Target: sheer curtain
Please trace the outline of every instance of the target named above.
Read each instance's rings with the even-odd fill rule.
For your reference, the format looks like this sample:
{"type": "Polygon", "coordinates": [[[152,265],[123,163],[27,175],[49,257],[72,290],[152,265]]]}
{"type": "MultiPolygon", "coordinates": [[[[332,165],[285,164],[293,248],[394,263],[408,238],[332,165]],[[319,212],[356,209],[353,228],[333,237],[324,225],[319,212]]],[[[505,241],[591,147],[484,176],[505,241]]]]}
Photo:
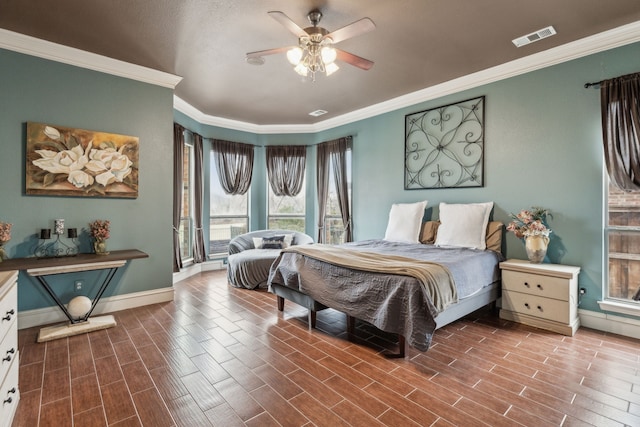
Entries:
{"type": "Polygon", "coordinates": [[[194,195],[194,213],[195,229],[193,253],[193,258],[195,263],[201,263],[206,260],[207,254],[204,240],[203,225],[203,208],[204,186],[204,176],[203,169],[204,163],[203,144],[203,140],[201,135],[194,133],[194,195]]]}
{"type": "Polygon", "coordinates": [[[640,73],[636,73],[600,82],[601,86],[601,99],[602,121],[605,160],[609,176],[613,184],[625,191],[640,191],[640,73]]]}
{"type": "Polygon", "coordinates": [[[180,250],[180,243],[179,230],[181,217],[183,184],[183,165],[184,143],[184,134],[185,128],[174,122],[173,174],[173,250],[174,254],[173,265],[173,272],[179,272],[183,265],[180,250]]]}
{"type": "Polygon", "coordinates": [[[241,195],[247,192],[251,184],[254,159],[254,148],[252,145],[220,140],[213,140],[212,147],[216,164],[216,168],[219,180],[223,189],[227,194],[236,195],[241,195]]]}
{"type": "Polygon", "coordinates": [[[352,231],[352,221],[350,208],[346,159],[346,153],[351,148],[352,138],[350,136],[319,144],[317,150],[317,182],[318,204],[318,243],[325,243],[325,222],[327,197],[329,189],[329,175],[330,165],[333,166],[334,178],[336,185],[336,190],[344,228],[344,241],[349,242],[353,240],[352,231]]]}
{"type": "Polygon", "coordinates": [[[266,146],[266,157],[268,177],[271,187],[276,196],[296,196],[301,191],[304,180],[306,157],[306,146],[266,146]]]}

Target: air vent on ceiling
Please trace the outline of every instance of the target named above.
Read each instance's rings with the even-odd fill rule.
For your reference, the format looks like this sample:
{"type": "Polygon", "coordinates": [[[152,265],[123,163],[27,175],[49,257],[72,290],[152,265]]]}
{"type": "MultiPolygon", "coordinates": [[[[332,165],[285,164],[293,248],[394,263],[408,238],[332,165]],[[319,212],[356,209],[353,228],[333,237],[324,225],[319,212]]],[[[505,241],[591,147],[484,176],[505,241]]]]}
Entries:
{"type": "Polygon", "coordinates": [[[512,41],[516,47],[521,47],[531,43],[551,36],[556,34],[556,30],[552,26],[548,26],[548,27],[541,29],[537,31],[513,40],[512,41]]]}
{"type": "Polygon", "coordinates": [[[325,110],[320,109],[309,113],[309,115],[316,117],[326,114],[328,112],[325,110]]]}

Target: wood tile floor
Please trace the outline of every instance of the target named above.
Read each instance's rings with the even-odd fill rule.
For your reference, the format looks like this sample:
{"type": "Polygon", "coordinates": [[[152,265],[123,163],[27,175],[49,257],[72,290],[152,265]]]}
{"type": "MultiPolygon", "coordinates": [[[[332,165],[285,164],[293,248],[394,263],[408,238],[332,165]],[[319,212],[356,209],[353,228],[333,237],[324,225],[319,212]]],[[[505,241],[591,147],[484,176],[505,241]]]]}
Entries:
{"type": "Polygon", "coordinates": [[[345,315],[329,309],[318,314],[319,330],[307,331],[306,311],[287,301],[284,314],[277,312],[275,297],[264,291],[241,290],[228,287],[224,271],[202,273],[175,285],[175,301],[115,313],[118,325],[110,329],[39,344],[36,328],[19,331],[21,400],[13,426],[219,426],[487,426],[640,426],[640,341],[582,328],[574,337],[566,337],[504,321],[491,312],[477,314],[436,331],[432,348],[424,353],[411,350],[408,360],[386,359],[378,353],[384,349],[396,350],[393,337],[358,322],[358,344],[345,340],[345,315]]]}

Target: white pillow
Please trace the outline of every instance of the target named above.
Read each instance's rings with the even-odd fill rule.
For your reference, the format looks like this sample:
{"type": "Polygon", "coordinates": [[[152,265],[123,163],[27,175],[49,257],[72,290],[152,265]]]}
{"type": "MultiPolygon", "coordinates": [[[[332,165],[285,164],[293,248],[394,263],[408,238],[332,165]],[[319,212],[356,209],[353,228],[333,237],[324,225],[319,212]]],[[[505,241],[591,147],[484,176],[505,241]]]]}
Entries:
{"type": "Polygon", "coordinates": [[[389,214],[389,218],[384,240],[407,243],[419,243],[419,236],[425,209],[427,205],[427,201],[408,204],[393,204],[389,214]]]}
{"type": "Polygon", "coordinates": [[[263,244],[263,240],[264,239],[260,238],[253,237],[252,240],[253,240],[254,248],[257,249],[261,249],[263,244]]]}
{"type": "Polygon", "coordinates": [[[447,246],[464,247],[483,250],[486,250],[486,229],[488,224],[490,213],[493,207],[493,202],[485,203],[455,204],[439,203],[439,218],[441,223],[438,229],[435,246],[447,246]]]}

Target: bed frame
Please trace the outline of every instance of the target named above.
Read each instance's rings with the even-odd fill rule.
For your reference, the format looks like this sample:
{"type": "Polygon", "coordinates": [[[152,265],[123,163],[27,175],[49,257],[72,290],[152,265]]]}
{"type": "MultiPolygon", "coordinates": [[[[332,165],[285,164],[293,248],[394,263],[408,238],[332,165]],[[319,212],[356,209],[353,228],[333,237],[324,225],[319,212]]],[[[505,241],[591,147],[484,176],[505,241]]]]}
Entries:
{"type": "MultiPolygon", "coordinates": [[[[501,282],[496,282],[491,285],[486,287],[475,294],[461,300],[457,303],[450,306],[438,315],[435,319],[437,329],[453,322],[486,306],[494,305],[500,296],[501,288],[501,282]]],[[[316,327],[316,312],[330,307],[328,307],[316,301],[308,295],[298,290],[274,283],[271,283],[271,292],[277,296],[277,306],[279,311],[283,311],[285,300],[289,300],[298,304],[308,309],[308,322],[310,330],[316,327]]],[[[399,342],[399,348],[398,353],[388,354],[385,356],[395,358],[404,358],[408,353],[408,346],[403,335],[398,334],[399,342]]],[[[347,315],[347,329],[349,340],[354,335],[356,318],[347,315]]]]}

